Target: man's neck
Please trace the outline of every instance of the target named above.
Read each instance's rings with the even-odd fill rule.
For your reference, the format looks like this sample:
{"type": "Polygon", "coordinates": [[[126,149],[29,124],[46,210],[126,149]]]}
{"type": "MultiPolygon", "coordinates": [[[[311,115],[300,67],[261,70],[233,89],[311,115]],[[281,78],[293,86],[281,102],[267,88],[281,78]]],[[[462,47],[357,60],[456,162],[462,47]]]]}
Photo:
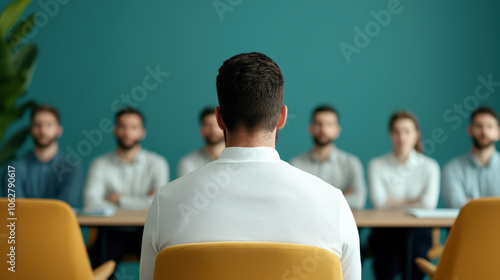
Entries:
{"type": "Polygon", "coordinates": [[[333,151],[334,151],[335,147],[333,143],[329,143],[329,144],[321,146],[315,144],[313,150],[314,153],[317,158],[320,162],[322,162],[328,159],[333,151]]]}
{"type": "Polygon", "coordinates": [[[276,131],[267,133],[268,132],[260,132],[250,133],[246,131],[237,131],[239,132],[226,133],[226,147],[267,147],[276,148],[276,131]]]}
{"type": "Polygon", "coordinates": [[[492,145],[488,147],[483,149],[478,149],[477,147],[473,146],[472,151],[475,156],[480,164],[481,167],[483,167],[487,165],[490,161],[495,151],[495,147],[496,146],[492,145]]]}
{"type": "Polygon", "coordinates": [[[117,153],[121,160],[126,163],[132,163],[135,159],[141,148],[141,146],[139,145],[137,145],[130,149],[123,149],[119,147],[117,150],[117,153]]]}
{"type": "Polygon", "coordinates": [[[205,146],[205,150],[211,159],[211,160],[215,160],[218,159],[220,154],[225,147],[226,146],[224,141],[222,141],[216,144],[206,144],[205,146]]]}
{"type": "Polygon", "coordinates": [[[46,147],[36,147],[35,145],[34,152],[35,156],[42,162],[48,162],[54,158],[58,151],[58,146],[57,142],[53,142],[53,143],[46,147]]]}

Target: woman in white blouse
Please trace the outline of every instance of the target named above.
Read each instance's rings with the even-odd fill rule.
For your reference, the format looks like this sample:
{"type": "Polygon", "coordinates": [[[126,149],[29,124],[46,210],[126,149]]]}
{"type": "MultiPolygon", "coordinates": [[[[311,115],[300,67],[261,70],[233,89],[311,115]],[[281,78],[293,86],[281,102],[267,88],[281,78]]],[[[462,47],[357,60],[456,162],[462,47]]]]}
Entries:
{"type": "MultiPolygon", "coordinates": [[[[371,197],[372,205],[377,209],[384,209],[435,208],[438,202],[439,194],[440,171],[438,163],[432,158],[423,155],[419,125],[417,119],[411,112],[400,111],[393,114],[390,119],[389,126],[390,137],[393,145],[393,150],[386,154],[372,159],[368,165],[371,197]]],[[[378,228],[373,230],[370,239],[370,244],[374,257],[374,271],[377,279],[394,279],[403,270],[407,247],[405,243],[410,230],[413,237],[412,260],[416,257],[426,257],[426,252],[431,246],[431,228],[423,228],[408,229],[400,228],[378,228]]],[[[423,279],[424,275],[415,265],[412,269],[412,279],[423,279]]]]}

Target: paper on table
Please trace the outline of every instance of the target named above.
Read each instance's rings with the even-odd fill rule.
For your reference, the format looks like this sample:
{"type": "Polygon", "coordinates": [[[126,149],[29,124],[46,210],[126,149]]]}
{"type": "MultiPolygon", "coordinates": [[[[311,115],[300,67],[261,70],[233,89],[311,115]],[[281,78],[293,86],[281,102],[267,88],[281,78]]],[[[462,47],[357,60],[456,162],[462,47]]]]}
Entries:
{"type": "Polygon", "coordinates": [[[408,210],[409,214],[414,216],[418,218],[455,218],[457,217],[460,210],[461,209],[412,209],[408,210]]]}
{"type": "Polygon", "coordinates": [[[116,208],[110,207],[106,208],[95,208],[89,209],[85,208],[81,209],[73,208],[74,211],[76,215],[93,216],[111,216],[115,214],[116,210],[116,208]]]}

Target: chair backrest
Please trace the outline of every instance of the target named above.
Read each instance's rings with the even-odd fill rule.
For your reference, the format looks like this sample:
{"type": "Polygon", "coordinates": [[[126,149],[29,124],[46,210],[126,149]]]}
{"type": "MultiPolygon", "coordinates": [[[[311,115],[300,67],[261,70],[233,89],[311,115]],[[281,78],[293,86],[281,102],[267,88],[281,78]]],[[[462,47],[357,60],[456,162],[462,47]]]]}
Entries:
{"type": "Polygon", "coordinates": [[[154,279],[159,280],[173,279],[180,280],[222,280],[226,279],[249,280],[284,279],[297,280],[301,279],[316,280],[333,280],[342,279],[342,270],[340,261],[337,255],[325,249],[307,245],[280,243],[254,242],[215,242],[211,243],[198,243],[177,245],[166,248],[158,254],[155,264],[154,279]]]}
{"type": "Polygon", "coordinates": [[[67,279],[78,280],[83,279],[88,280],[93,279],[92,271],[81,232],[72,208],[66,203],[58,200],[46,199],[27,199],[20,198],[15,200],[14,212],[15,216],[9,216],[9,201],[5,198],[0,198],[0,246],[1,250],[0,259],[2,266],[0,273],[0,279],[67,279]],[[11,259],[15,261],[15,272],[8,271],[9,263],[11,259]],[[15,256],[7,256],[11,253],[10,246],[15,246],[15,256]],[[17,218],[17,220],[8,220],[8,218],[17,218]],[[15,225],[8,227],[11,222],[15,225]],[[15,244],[10,241],[15,239],[15,244]]]}
{"type": "Polygon", "coordinates": [[[482,198],[470,202],[462,208],[452,228],[445,244],[444,250],[436,269],[433,279],[446,279],[450,280],[459,279],[498,279],[500,276],[500,198],[482,198]]]}

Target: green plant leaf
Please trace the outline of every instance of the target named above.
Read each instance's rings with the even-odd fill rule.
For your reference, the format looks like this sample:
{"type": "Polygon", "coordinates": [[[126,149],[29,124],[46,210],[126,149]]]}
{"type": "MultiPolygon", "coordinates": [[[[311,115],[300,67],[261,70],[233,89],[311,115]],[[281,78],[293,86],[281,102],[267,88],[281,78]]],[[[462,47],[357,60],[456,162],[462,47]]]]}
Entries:
{"type": "Polygon", "coordinates": [[[6,80],[7,80],[14,76],[15,72],[13,69],[12,60],[13,62],[13,57],[11,49],[8,45],[7,43],[2,40],[0,40],[0,84],[6,80]]]}
{"type": "Polygon", "coordinates": [[[31,0],[16,0],[18,1],[11,2],[4,10],[0,16],[0,33],[2,40],[8,33],[18,20],[28,5],[30,4],[31,0]]]}
{"type": "Polygon", "coordinates": [[[24,86],[25,82],[22,79],[18,78],[16,79],[11,79],[7,81],[0,83],[0,107],[2,112],[9,111],[13,108],[18,98],[25,93],[24,86]]]}
{"type": "Polygon", "coordinates": [[[15,48],[21,41],[26,40],[25,37],[32,29],[34,26],[34,22],[35,20],[34,13],[27,18],[25,19],[20,23],[16,25],[16,26],[9,35],[7,42],[9,45],[11,49],[16,49],[15,48]]]}
{"type": "Polygon", "coordinates": [[[5,134],[10,124],[16,120],[13,116],[13,115],[9,113],[10,114],[4,114],[0,115],[0,143],[2,139],[3,140],[5,134]]]}
{"type": "Polygon", "coordinates": [[[30,100],[16,107],[14,111],[14,115],[16,119],[19,118],[21,118],[26,112],[27,111],[32,110],[35,106],[36,108],[37,104],[35,101],[31,100],[30,100]]]}
{"type": "Polygon", "coordinates": [[[30,83],[33,72],[36,66],[35,62],[36,60],[38,50],[35,44],[28,44],[21,47],[14,53],[13,60],[13,69],[19,78],[25,81],[23,85],[25,90],[27,89],[30,83]]]}
{"type": "Polygon", "coordinates": [[[14,134],[11,138],[7,140],[0,150],[0,166],[1,166],[7,163],[11,160],[15,158],[17,150],[21,147],[30,133],[30,129],[31,128],[27,127],[25,128],[20,130],[14,134]]]}
{"type": "Polygon", "coordinates": [[[2,111],[0,114],[0,139],[2,139],[10,124],[16,120],[24,116],[24,115],[27,111],[31,111],[37,104],[34,100],[29,100],[19,106],[16,107],[11,110],[7,111],[2,111]]]}

